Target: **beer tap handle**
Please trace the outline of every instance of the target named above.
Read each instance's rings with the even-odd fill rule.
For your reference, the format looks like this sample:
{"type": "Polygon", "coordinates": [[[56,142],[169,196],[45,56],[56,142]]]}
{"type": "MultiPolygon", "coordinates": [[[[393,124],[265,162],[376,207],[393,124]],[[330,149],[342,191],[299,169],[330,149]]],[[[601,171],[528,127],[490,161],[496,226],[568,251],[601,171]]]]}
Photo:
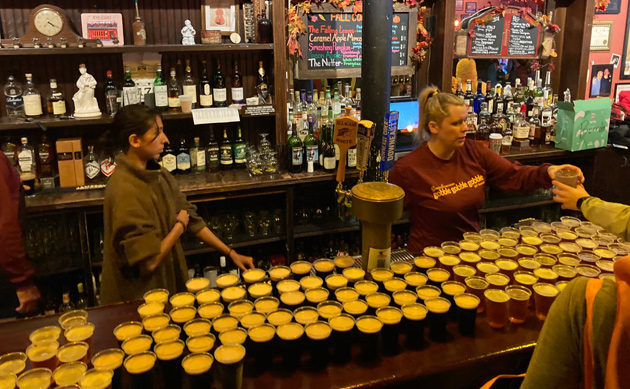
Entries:
{"type": "Polygon", "coordinates": [[[359,121],[357,140],[357,167],[359,170],[359,183],[363,183],[363,179],[368,163],[371,143],[375,135],[375,125],[372,121],[366,120],[359,121]]]}
{"type": "Polygon", "coordinates": [[[358,121],[354,117],[350,116],[351,107],[346,107],[346,111],[344,116],[335,119],[333,141],[339,148],[340,156],[336,179],[339,184],[342,184],[345,179],[345,168],[348,149],[356,145],[357,141],[358,121]]]}

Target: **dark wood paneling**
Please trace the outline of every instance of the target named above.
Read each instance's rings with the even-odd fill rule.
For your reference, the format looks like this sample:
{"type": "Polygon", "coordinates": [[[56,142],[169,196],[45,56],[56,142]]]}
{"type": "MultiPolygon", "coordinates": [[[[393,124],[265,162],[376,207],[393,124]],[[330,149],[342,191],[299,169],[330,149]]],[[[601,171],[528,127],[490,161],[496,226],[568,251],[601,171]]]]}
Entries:
{"type": "Polygon", "coordinates": [[[287,95],[288,93],[286,76],[288,67],[288,54],[285,42],[287,41],[286,28],[285,29],[286,2],[282,1],[273,1],[273,38],[275,43],[274,58],[274,69],[268,69],[268,73],[274,73],[278,78],[271,83],[274,87],[274,102],[276,109],[276,134],[278,143],[286,144],[287,138],[287,129],[285,124],[288,120],[287,113],[287,95]]]}
{"type": "Polygon", "coordinates": [[[435,35],[434,40],[431,46],[431,54],[429,58],[429,65],[431,70],[428,75],[429,84],[432,84],[444,91],[450,91],[452,83],[452,73],[454,38],[454,29],[452,26],[453,15],[455,15],[455,0],[442,0],[440,1],[435,1],[431,10],[432,15],[436,17],[435,35]]]}

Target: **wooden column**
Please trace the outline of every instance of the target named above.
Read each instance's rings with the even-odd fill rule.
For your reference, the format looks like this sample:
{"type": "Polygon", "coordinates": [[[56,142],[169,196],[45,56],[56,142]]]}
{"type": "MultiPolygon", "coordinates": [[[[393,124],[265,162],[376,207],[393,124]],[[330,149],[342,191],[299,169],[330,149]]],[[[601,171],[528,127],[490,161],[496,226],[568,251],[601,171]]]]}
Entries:
{"type": "Polygon", "coordinates": [[[281,145],[286,144],[287,140],[287,131],[286,124],[288,120],[287,115],[287,80],[286,76],[289,62],[286,44],[287,40],[286,27],[286,2],[280,1],[274,1],[272,10],[273,14],[274,63],[273,75],[275,75],[274,82],[274,104],[276,112],[276,144],[281,145]]]}
{"type": "Polygon", "coordinates": [[[454,54],[454,28],[453,23],[455,16],[455,0],[435,0],[431,9],[433,14],[436,18],[434,38],[430,51],[428,78],[429,83],[439,87],[442,91],[447,92],[451,91],[452,79],[452,73],[454,54]]]}

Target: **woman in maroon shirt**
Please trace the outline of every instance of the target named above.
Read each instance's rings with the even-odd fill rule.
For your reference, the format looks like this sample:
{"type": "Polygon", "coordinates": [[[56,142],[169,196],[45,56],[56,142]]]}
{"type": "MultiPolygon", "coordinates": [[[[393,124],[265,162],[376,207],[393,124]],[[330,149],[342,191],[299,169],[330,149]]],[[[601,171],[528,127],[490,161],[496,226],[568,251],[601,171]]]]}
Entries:
{"type": "Polygon", "coordinates": [[[408,250],[418,253],[426,246],[440,245],[444,241],[460,240],[464,232],[479,231],[479,209],[483,206],[485,198],[484,187],[488,185],[504,190],[531,191],[541,188],[549,188],[557,170],[567,168],[578,171],[579,177],[583,182],[583,175],[580,169],[571,165],[554,166],[549,164],[538,166],[526,166],[506,160],[478,142],[466,140],[466,127],[467,108],[459,97],[446,93],[440,93],[436,87],[427,87],[420,94],[420,118],[419,129],[430,135],[430,139],[409,154],[398,160],[389,175],[389,182],[401,187],[405,192],[404,205],[409,214],[411,229],[408,250]]]}

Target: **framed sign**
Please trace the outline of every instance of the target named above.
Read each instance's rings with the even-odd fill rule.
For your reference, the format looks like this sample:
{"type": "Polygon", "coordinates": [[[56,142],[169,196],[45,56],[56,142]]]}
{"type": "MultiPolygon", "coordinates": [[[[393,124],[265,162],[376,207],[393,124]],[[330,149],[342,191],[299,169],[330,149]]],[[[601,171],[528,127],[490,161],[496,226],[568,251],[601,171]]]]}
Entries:
{"type": "Polygon", "coordinates": [[[458,11],[463,11],[463,6],[464,0],[456,0],[455,3],[455,10],[458,11]]]}
{"type": "Polygon", "coordinates": [[[611,51],[611,45],[613,26],[613,21],[593,21],[592,32],[590,46],[590,51],[611,51]]]}
{"type": "Polygon", "coordinates": [[[595,14],[619,14],[621,10],[621,1],[623,0],[610,0],[610,2],[607,7],[605,11],[601,12],[596,10],[595,14]]]}
{"type": "Polygon", "coordinates": [[[466,13],[475,13],[477,10],[477,3],[475,2],[467,2],[466,5],[466,13]]]}
{"type": "Polygon", "coordinates": [[[620,72],[619,79],[630,79],[630,36],[629,38],[630,32],[630,13],[629,11],[624,30],[625,28],[624,34],[625,38],[624,39],[624,44],[622,50],[622,57],[620,67],[619,65],[620,72]]]}
{"type": "Polygon", "coordinates": [[[216,0],[211,2],[206,0],[206,5],[202,5],[201,9],[202,19],[202,29],[205,31],[221,31],[221,35],[229,35],[234,32],[238,32],[239,8],[236,4],[236,0],[216,0]]]}
{"type": "Polygon", "coordinates": [[[613,73],[613,69],[614,65],[610,64],[598,64],[592,66],[591,77],[591,81],[589,97],[607,97],[611,95],[613,73]]]}
{"type": "Polygon", "coordinates": [[[100,39],[104,46],[114,46],[114,40],[118,40],[117,45],[124,45],[123,22],[122,14],[118,13],[82,13],[81,15],[82,33],[84,39],[100,39]]]}
{"type": "MultiPolygon", "coordinates": [[[[323,3],[320,8],[314,9],[308,14],[301,16],[306,27],[306,34],[298,38],[304,56],[298,60],[298,68],[294,76],[299,79],[360,77],[361,73],[362,49],[362,27],[363,15],[359,13],[355,14],[350,9],[346,12],[342,12],[328,4],[323,3]]],[[[411,58],[416,42],[417,13],[414,9],[402,6],[395,6],[392,24],[392,48],[391,55],[392,75],[409,75],[414,73],[415,69],[411,58]]]]}
{"type": "Polygon", "coordinates": [[[626,91],[630,91],[630,83],[616,83],[615,86],[615,98],[614,102],[617,103],[619,102],[619,96],[621,92],[626,91]]]}

